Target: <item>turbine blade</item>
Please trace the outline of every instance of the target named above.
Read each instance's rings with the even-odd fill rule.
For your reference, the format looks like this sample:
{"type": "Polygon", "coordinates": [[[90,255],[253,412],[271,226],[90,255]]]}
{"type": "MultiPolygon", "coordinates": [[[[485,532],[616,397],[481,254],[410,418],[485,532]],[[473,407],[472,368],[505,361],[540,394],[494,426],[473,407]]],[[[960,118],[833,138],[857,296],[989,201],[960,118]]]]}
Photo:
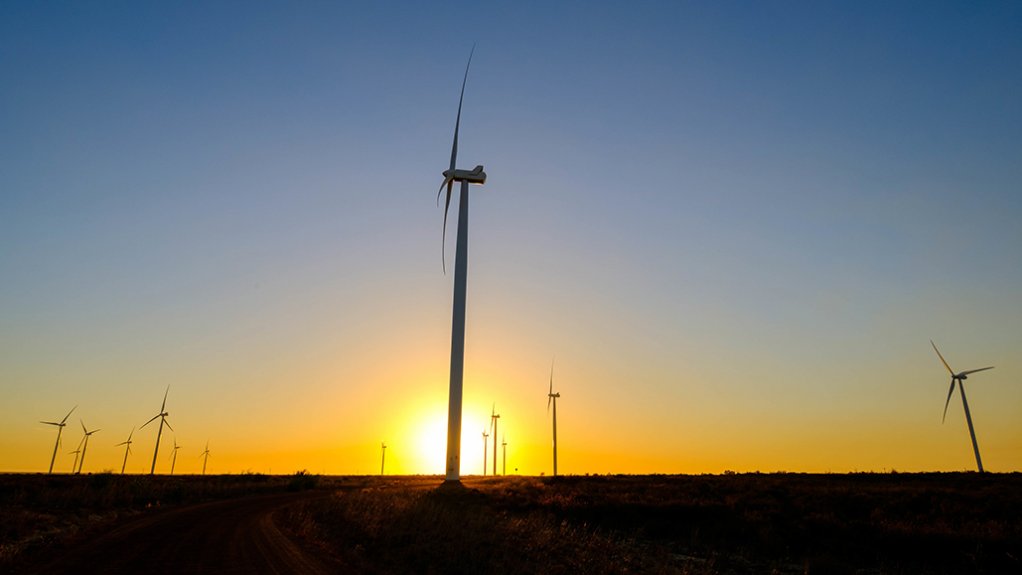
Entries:
{"type": "Polygon", "coordinates": [[[88,432],[85,426],[84,427],[84,423],[81,419],[80,422],[84,433],[88,436],[88,432]]]}
{"type": "Polygon", "coordinates": [[[169,392],[169,384],[166,390],[164,398],[163,397],[163,402],[161,405],[161,413],[165,411],[165,407],[167,396],[169,392]]]}
{"type": "Polygon", "coordinates": [[[456,118],[456,123],[453,141],[449,172],[441,189],[446,185],[447,191],[445,202],[444,222],[442,236],[442,257],[444,273],[446,273],[445,266],[445,240],[446,224],[452,191],[453,185],[453,173],[456,168],[459,135],[460,129],[460,116],[462,111],[464,94],[472,57],[474,53],[475,46],[474,43],[467,64],[460,93],[458,110],[456,118]]]}
{"type": "Polygon", "coordinates": [[[944,411],[942,419],[942,424],[946,419],[946,415],[948,408],[955,386],[957,379],[952,376],[951,384],[945,405],[944,411]]]}
{"type": "Polygon", "coordinates": [[[995,366],[991,366],[987,367],[976,369],[961,372],[959,375],[967,375],[991,369],[995,368],[993,367],[995,366]]]}
{"type": "Polygon", "coordinates": [[[40,423],[52,425],[60,427],[61,425],[61,423],[52,422],[44,421],[40,421],[40,423]]]}
{"type": "Polygon", "coordinates": [[[461,89],[459,101],[458,111],[456,119],[456,125],[452,149],[450,168],[453,171],[456,167],[456,162],[460,124],[460,117],[462,108],[464,93],[472,57],[474,53],[475,44],[473,44],[467,64],[463,79],[463,83],[461,89]]]}
{"type": "Polygon", "coordinates": [[[160,414],[158,414],[149,420],[144,424],[140,427],[140,429],[143,428],[153,421],[160,417],[161,417],[162,413],[160,414]]]}
{"type": "Polygon", "coordinates": [[[171,431],[175,431],[169,423],[169,422],[166,421],[166,419],[164,419],[164,422],[168,427],[171,431]]]}
{"type": "Polygon", "coordinates": [[[71,414],[77,408],[77,404],[75,407],[73,407],[71,411],[69,411],[67,415],[62,419],[61,424],[64,424],[71,414]]]}
{"type": "Polygon", "coordinates": [[[930,342],[941,361],[952,375],[954,375],[954,371],[950,367],[942,355],[937,348],[935,344],[931,338],[930,342]]]}
{"type": "Polygon", "coordinates": [[[130,443],[133,434],[134,428],[135,427],[133,427],[130,433],[127,441],[130,443]]]}

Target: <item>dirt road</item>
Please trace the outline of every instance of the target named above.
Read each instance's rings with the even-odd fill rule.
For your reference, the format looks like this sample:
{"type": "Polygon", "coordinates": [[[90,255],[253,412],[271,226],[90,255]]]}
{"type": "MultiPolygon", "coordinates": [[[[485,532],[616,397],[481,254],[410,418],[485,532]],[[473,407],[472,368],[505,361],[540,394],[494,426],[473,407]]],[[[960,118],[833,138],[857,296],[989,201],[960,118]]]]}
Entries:
{"type": "Polygon", "coordinates": [[[299,547],[276,527],[273,518],[274,511],[300,500],[327,496],[328,492],[309,492],[265,495],[201,504],[147,515],[124,523],[93,539],[56,552],[59,556],[52,563],[30,567],[25,573],[182,574],[313,574],[336,573],[338,569],[326,560],[299,547]]]}

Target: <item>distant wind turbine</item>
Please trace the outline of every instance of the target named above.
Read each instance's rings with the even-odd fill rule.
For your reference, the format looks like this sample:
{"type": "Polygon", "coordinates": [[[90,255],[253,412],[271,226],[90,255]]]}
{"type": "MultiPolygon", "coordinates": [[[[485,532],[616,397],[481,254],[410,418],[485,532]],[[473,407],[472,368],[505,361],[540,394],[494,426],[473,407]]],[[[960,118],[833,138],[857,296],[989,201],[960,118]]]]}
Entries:
{"type": "Polygon", "coordinates": [[[165,392],[165,396],[161,405],[160,412],[151,418],[151,419],[141,426],[143,428],[158,418],[160,419],[160,424],[159,426],[151,469],[151,475],[154,474],[158,451],[162,434],[162,430],[164,423],[172,431],[174,431],[172,427],[166,420],[169,414],[166,412],[165,408],[169,386],[168,386],[165,392]]]}
{"type": "Polygon", "coordinates": [[[208,459],[210,452],[208,446],[208,440],[204,451],[200,455],[203,459],[203,465],[202,474],[205,475],[206,471],[206,467],[208,459]]]}
{"type": "Polygon", "coordinates": [[[484,449],[483,468],[483,476],[486,477],[487,465],[487,456],[488,440],[487,442],[488,434],[485,428],[482,432],[483,445],[484,449]]]}
{"type": "Polygon", "coordinates": [[[493,438],[494,449],[493,450],[494,455],[493,458],[493,475],[497,476],[497,426],[500,415],[495,413],[495,402],[491,410],[491,431],[493,438]]]}
{"type": "Polygon", "coordinates": [[[506,446],[507,448],[506,436],[502,439],[503,456],[502,475],[506,475],[506,446]]]}
{"type": "Polygon", "coordinates": [[[446,471],[446,483],[460,483],[460,451],[465,331],[465,317],[467,282],[468,246],[468,195],[469,184],[484,184],[486,179],[483,166],[477,165],[472,171],[456,169],[461,112],[469,68],[474,50],[474,45],[464,73],[457,115],[449,169],[443,172],[444,179],[437,195],[437,201],[446,186],[444,221],[442,236],[442,265],[445,273],[446,223],[454,182],[460,182],[459,216],[456,245],[451,357],[446,471]]]}
{"type": "Polygon", "coordinates": [[[548,413],[550,410],[551,402],[553,407],[553,416],[552,420],[553,424],[553,476],[557,477],[557,416],[556,401],[560,396],[560,392],[554,393],[553,388],[553,364],[552,362],[550,377],[550,385],[548,393],[548,413]]]}
{"type": "Polygon", "coordinates": [[[75,458],[73,462],[71,473],[76,473],[78,464],[79,456],[82,450],[82,445],[85,441],[85,437],[83,436],[75,450],[68,452],[70,454],[74,454],[75,458]]]}
{"type": "Polygon", "coordinates": [[[380,476],[384,475],[385,463],[385,454],[387,446],[385,442],[381,442],[381,469],[380,476]]]}
{"type": "Polygon", "coordinates": [[[177,453],[181,446],[176,443],[176,438],[175,436],[174,441],[172,460],[172,465],[171,469],[170,474],[173,475],[176,464],[176,459],[177,453]]]}
{"type": "Polygon", "coordinates": [[[55,444],[48,473],[52,474],[54,464],[56,455],[61,443],[61,436],[63,427],[66,425],[66,421],[76,408],[76,406],[59,422],[40,421],[40,423],[52,425],[58,427],[58,433],[55,444]]]}
{"type": "Polygon", "coordinates": [[[963,371],[956,373],[949,365],[937,348],[934,342],[930,340],[933,347],[938,356],[951,375],[951,382],[945,405],[942,424],[946,418],[947,410],[957,382],[961,395],[966,418],[970,434],[979,473],[984,471],[977,440],[973,425],[964,387],[964,380],[968,378],[968,375],[986,370],[993,369],[993,366],[963,371]]]}
{"type": "Polygon", "coordinates": [[[126,448],[124,457],[122,465],[122,474],[125,474],[126,463],[128,456],[130,452],[130,446],[132,442],[132,437],[134,429],[133,427],[126,441],[125,441],[114,446],[119,446],[123,445],[127,447],[126,448]]]}
{"type": "Polygon", "coordinates": [[[88,442],[91,435],[101,430],[97,429],[91,431],[87,430],[84,422],[80,420],[84,434],[83,442],[79,464],[78,471],[76,471],[80,474],[84,465],[85,458],[87,451],[88,442]]]}

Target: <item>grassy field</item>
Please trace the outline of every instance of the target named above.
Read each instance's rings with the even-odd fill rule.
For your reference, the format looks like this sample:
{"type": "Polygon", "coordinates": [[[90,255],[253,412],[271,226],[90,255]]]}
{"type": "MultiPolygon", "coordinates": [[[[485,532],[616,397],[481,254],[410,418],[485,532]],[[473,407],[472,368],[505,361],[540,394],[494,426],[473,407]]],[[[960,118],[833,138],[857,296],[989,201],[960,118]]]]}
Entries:
{"type": "Polygon", "coordinates": [[[104,474],[85,476],[0,475],[0,569],[18,559],[59,551],[61,546],[137,514],[214,499],[293,489],[333,489],[334,496],[284,510],[277,520],[303,544],[319,548],[357,573],[1004,573],[1022,572],[1022,474],[855,474],[849,475],[751,474],[692,476],[625,476],[466,478],[463,489],[438,489],[439,477],[340,477],[240,475],[234,476],[123,476],[104,474]]]}

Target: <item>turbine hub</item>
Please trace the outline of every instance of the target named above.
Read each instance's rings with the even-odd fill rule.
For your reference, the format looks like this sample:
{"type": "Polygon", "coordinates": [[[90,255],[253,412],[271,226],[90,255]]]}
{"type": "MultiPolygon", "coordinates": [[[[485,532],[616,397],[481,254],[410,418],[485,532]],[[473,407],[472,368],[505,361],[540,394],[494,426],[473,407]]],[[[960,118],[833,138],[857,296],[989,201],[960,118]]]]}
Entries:
{"type": "Polygon", "coordinates": [[[486,176],[482,165],[478,165],[472,170],[462,170],[458,169],[450,170],[445,170],[443,173],[444,177],[453,181],[464,181],[475,184],[484,184],[486,180],[486,176]]]}

